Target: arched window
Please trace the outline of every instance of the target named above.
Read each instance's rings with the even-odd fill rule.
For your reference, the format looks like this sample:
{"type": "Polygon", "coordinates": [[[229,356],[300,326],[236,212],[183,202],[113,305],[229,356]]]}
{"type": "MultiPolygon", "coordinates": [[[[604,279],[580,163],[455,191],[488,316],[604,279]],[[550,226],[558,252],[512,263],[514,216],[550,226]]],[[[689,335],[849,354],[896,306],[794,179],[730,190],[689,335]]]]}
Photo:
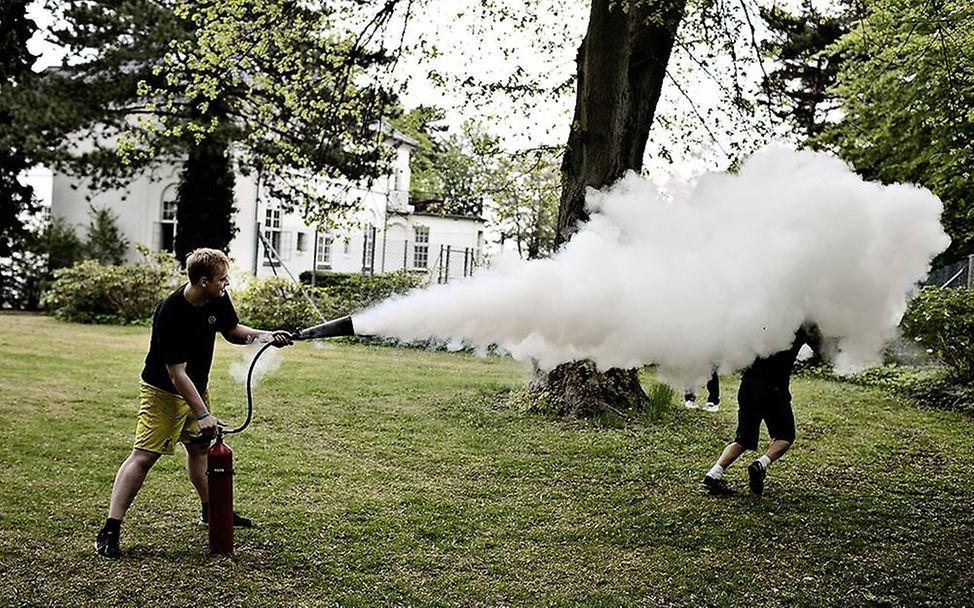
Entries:
{"type": "Polygon", "coordinates": [[[176,198],[177,194],[177,184],[173,183],[164,188],[161,198],[160,211],[159,219],[156,223],[156,228],[154,237],[155,251],[164,251],[175,252],[174,242],[177,231],[177,202],[176,198]]]}

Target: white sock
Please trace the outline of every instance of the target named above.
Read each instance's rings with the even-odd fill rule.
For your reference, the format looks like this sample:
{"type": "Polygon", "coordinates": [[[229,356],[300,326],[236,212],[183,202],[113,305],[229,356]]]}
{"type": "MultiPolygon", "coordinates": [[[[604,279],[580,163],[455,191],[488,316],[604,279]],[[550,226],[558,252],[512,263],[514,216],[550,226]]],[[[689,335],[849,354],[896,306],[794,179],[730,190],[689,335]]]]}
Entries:
{"type": "Polygon", "coordinates": [[[715,464],[706,475],[715,479],[720,479],[725,468],[718,464],[715,464]]]}
{"type": "Polygon", "coordinates": [[[757,459],[757,462],[761,463],[762,467],[766,470],[767,470],[771,463],[771,460],[766,456],[768,455],[763,455],[757,459]]]}

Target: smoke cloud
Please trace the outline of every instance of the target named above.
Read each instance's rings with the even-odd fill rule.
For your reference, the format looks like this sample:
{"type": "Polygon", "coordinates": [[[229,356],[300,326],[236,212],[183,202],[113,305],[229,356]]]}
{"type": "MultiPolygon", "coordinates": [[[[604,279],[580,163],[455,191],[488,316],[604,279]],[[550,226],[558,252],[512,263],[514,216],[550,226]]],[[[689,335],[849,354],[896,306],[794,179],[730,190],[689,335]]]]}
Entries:
{"type": "Polygon", "coordinates": [[[487,271],[462,281],[415,291],[386,301],[354,317],[357,332],[413,340],[433,339],[480,348],[493,344],[520,360],[534,360],[543,370],[577,359],[592,359],[601,369],[655,364],[675,383],[696,383],[706,378],[715,364],[724,372],[742,369],[758,358],[788,347],[802,322],[813,321],[834,344],[833,363],[847,371],[876,363],[883,344],[893,336],[914,286],[927,275],[930,261],[950,243],[940,224],[941,201],[927,190],[907,185],[882,185],[863,181],[842,161],[830,155],[771,146],[748,159],[737,174],[707,174],[692,187],[664,198],[647,179],[631,173],[609,188],[587,193],[590,220],[551,259],[527,261],[502,257],[487,271]]]}
{"type": "MultiPolygon", "coordinates": [[[[238,360],[231,362],[229,370],[231,377],[240,384],[246,384],[248,372],[253,361],[262,347],[273,338],[269,336],[259,338],[249,345],[238,360]]],[[[276,348],[269,348],[261,357],[253,368],[252,383],[256,386],[264,376],[277,370],[282,365],[276,348]]]]}

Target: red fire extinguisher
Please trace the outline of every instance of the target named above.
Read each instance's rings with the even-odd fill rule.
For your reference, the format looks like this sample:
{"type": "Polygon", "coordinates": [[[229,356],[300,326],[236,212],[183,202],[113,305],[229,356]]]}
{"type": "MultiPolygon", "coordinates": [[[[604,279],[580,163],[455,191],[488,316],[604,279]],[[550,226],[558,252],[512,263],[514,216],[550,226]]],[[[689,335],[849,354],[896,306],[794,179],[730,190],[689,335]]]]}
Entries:
{"type": "Polygon", "coordinates": [[[216,441],[210,448],[207,457],[208,509],[208,530],[210,554],[233,554],[233,452],[223,440],[223,432],[217,434],[216,441]]]}
{"type": "Polygon", "coordinates": [[[234,546],[233,537],[233,453],[224,440],[224,436],[241,432],[250,424],[253,415],[252,376],[258,358],[273,344],[269,343],[261,348],[253,358],[248,372],[246,388],[248,406],[246,419],[241,426],[233,429],[219,428],[214,443],[209,449],[207,455],[208,522],[210,554],[232,554],[234,546]]]}

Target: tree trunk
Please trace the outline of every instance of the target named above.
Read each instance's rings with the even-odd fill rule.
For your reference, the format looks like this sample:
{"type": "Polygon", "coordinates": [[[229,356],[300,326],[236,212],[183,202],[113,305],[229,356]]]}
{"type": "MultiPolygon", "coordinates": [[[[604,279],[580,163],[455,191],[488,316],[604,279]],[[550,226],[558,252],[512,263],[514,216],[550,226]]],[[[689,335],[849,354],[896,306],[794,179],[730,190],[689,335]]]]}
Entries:
{"type": "MultiPolygon", "coordinates": [[[[598,188],[613,183],[629,170],[640,171],[650,128],[653,122],[675,37],[686,6],[686,0],[632,0],[627,3],[616,0],[593,0],[588,29],[579,49],[577,60],[577,96],[573,123],[562,165],[563,185],[559,209],[556,246],[566,242],[588,216],[585,207],[585,190],[590,187],[598,188]]],[[[536,374],[531,390],[537,397],[544,390],[547,399],[553,399],[561,416],[591,416],[610,411],[642,410],[648,401],[634,370],[613,369],[600,374],[591,362],[574,362],[559,366],[550,372],[536,374]]]]}

